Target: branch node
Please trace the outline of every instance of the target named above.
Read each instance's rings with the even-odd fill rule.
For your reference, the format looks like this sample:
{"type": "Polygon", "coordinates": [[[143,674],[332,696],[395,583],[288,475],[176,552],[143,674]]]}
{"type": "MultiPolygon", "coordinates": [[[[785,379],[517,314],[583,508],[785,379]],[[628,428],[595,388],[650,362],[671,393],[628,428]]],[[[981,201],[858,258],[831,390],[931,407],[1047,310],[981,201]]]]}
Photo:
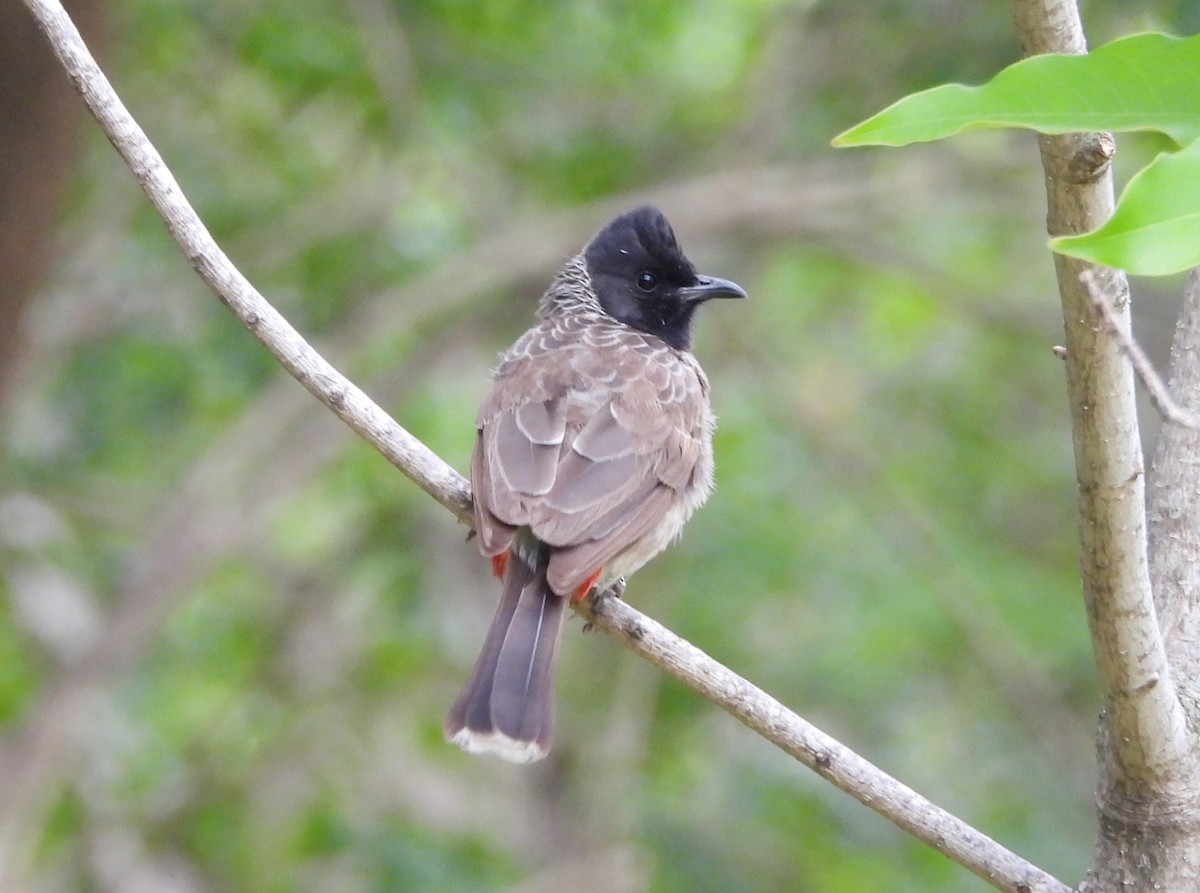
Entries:
{"type": "Polygon", "coordinates": [[[1130,693],[1133,694],[1143,694],[1150,691],[1158,685],[1159,681],[1159,676],[1156,674],[1150,677],[1143,683],[1135,687],[1130,693]]]}
{"type": "Polygon", "coordinates": [[[1107,173],[1116,149],[1115,139],[1110,132],[1095,132],[1081,134],[1068,161],[1067,167],[1068,179],[1073,184],[1085,184],[1093,182],[1107,173]]]}

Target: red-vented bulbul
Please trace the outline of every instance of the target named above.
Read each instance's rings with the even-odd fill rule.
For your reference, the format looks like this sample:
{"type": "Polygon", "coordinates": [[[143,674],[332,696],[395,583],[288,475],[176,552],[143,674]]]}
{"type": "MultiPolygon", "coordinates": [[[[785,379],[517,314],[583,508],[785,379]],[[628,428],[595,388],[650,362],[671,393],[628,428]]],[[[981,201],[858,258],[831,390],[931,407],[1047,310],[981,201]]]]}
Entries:
{"type": "Polygon", "coordinates": [[[503,357],[476,419],[478,434],[470,464],[478,545],[504,583],[500,604],[472,673],[444,723],[447,739],[473,753],[492,753],[517,763],[542,759],[550,749],[554,722],[553,678],[567,598],[580,599],[594,586],[607,587],[632,573],[667,546],[709,494],[713,484],[712,435],[714,426],[706,377],[690,350],[692,316],[699,305],[712,298],[745,298],[743,289],[728,280],[699,275],[682,251],[665,216],[653,207],[640,207],[612,220],[556,276],[539,303],[538,321],[503,357]]]}

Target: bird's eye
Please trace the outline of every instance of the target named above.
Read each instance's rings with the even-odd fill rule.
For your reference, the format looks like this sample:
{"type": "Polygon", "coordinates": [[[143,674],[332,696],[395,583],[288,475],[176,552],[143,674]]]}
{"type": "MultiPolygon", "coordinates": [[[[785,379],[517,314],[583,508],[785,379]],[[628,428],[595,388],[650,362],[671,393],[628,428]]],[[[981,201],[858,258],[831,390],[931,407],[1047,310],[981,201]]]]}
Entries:
{"type": "Polygon", "coordinates": [[[637,285],[643,291],[648,292],[652,291],[657,287],[658,281],[656,276],[652,273],[645,271],[639,274],[637,278],[637,285]]]}

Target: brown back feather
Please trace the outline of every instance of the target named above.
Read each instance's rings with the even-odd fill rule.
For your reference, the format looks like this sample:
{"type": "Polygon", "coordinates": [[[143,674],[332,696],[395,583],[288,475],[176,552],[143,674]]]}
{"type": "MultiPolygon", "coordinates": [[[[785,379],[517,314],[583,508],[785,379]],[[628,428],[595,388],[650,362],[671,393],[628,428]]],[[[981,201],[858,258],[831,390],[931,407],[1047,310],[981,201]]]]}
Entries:
{"type": "Polygon", "coordinates": [[[709,483],[695,480],[710,422],[706,381],[693,359],[653,337],[593,314],[588,320],[551,314],[523,336],[503,360],[477,418],[479,434],[471,463],[480,547],[489,556],[507,549],[517,528],[527,525],[538,539],[555,547],[550,574],[551,588],[563,595],[657,526],[686,488],[709,483]]]}

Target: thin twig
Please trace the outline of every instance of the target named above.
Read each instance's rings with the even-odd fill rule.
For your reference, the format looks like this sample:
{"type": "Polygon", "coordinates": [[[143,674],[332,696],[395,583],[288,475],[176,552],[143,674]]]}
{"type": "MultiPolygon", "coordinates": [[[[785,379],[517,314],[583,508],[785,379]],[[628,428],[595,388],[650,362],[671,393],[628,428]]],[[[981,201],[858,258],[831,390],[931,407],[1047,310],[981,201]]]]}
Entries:
{"type": "MultiPolygon", "coordinates": [[[[469,518],[469,483],[398,424],[315,352],[241,275],[211,238],[162,160],[109,85],[62,8],[55,0],[26,0],[99,124],[127,163],[195,269],[229,309],[304,386],[435,499],[465,521],[469,518]]],[[[1013,893],[1069,893],[1068,887],[919,795],[805,721],[770,696],[646,616],[615,599],[584,602],[579,608],[595,625],[681,681],[903,829],[920,838],[999,889],[1013,893]]]]}
{"type": "Polygon", "coordinates": [[[1121,327],[1111,300],[1100,285],[1094,270],[1088,269],[1080,273],[1079,278],[1093,305],[1101,315],[1108,330],[1122,351],[1128,358],[1135,373],[1143,385],[1151,401],[1162,418],[1166,421],[1195,430],[1200,430],[1200,415],[1179,406],[1141,347],[1133,337],[1121,327]]]}

